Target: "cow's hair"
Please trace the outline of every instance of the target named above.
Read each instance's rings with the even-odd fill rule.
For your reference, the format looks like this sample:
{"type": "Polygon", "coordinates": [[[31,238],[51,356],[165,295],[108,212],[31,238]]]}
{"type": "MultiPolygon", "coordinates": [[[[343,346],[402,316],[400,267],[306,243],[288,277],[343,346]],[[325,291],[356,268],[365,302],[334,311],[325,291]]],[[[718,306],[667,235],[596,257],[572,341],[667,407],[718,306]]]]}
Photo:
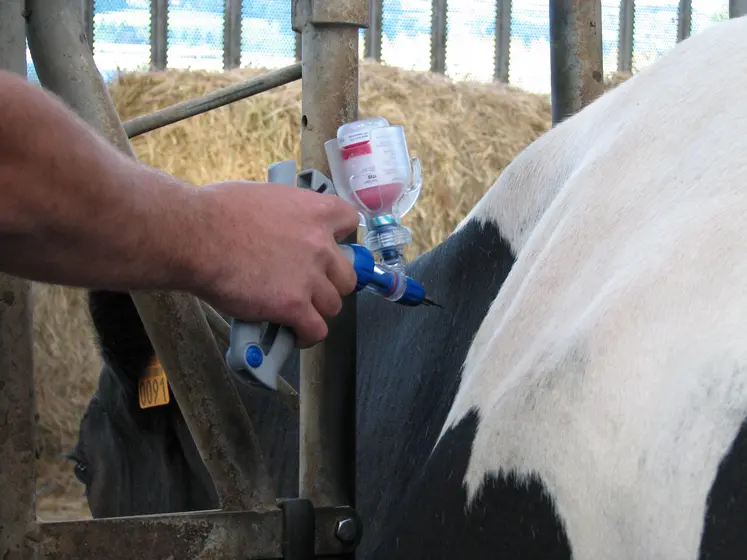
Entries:
{"type": "Polygon", "coordinates": [[[721,23],[679,44],[670,53],[546,135],[518,157],[472,214],[474,218],[496,220],[518,254],[517,261],[483,322],[466,359],[461,386],[440,437],[475,413],[479,420],[465,482],[471,504],[490,477],[512,473],[520,478],[540,476],[555,502],[576,558],[696,558],[703,535],[710,491],[722,460],[727,458],[747,413],[747,346],[744,341],[747,302],[743,287],[747,273],[744,237],[747,226],[747,148],[745,96],[747,64],[744,47],[747,18],[721,23]]]}

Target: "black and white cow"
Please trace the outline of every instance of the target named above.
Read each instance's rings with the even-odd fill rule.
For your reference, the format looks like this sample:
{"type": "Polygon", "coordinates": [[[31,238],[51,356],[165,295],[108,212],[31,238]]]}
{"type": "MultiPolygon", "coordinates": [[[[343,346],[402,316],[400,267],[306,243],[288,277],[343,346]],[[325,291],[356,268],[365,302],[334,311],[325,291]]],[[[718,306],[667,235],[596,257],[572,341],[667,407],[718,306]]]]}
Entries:
{"type": "MultiPolygon", "coordinates": [[[[546,134],[521,153],[449,238],[407,267],[447,309],[404,309],[365,292],[359,296],[357,505],[366,526],[358,557],[366,560],[500,558],[603,560],[747,558],[747,103],[747,18],[718,24],[682,42],[667,55],[546,134]]],[[[177,409],[139,411],[133,381],[150,358],[150,346],[126,296],[94,294],[93,307],[108,366],[82,425],[75,456],[95,516],[215,507],[214,495],[179,422],[177,409]]],[[[266,396],[253,423],[268,450],[269,467],[281,496],[295,493],[297,426],[294,413],[266,396]]],[[[298,374],[294,361],[285,374],[298,374]]]]}

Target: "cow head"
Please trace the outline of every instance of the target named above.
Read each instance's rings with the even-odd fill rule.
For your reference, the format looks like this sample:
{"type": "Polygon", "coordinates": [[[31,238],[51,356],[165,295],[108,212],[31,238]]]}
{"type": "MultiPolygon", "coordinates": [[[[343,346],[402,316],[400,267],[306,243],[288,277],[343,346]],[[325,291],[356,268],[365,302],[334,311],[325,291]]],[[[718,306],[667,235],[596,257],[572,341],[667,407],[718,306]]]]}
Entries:
{"type": "Polygon", "coordinates": [[[138,380],[154,359],[154,351],[129,294],[96,291],[89,294],[89,305],[104,362],[97,390],[90,401],[80,424],[79,440],[69,455],[77,478],[85,485],[89,506],[94,517],[103,517],[210,509],[217,505],[214,487],[195,449],[173,395],[167,405],[141,409],[138,394],[138,380]]]}
{"type": "MultiPolygon", "coordinates": [[[[70,454],[77,478],[85,485],[89,506],[94,518],[215,509],[218,504],[214,485],[192,439],[176,400],[171,393],[168,404],[146,408],[140,406],[138,381],[155,361],[155,352],[129,293],[94,291],[89,294],[89,306],[104,363],[97,388],[81,421],[78,442],[70,454]]],[[[274,393],[237,384],[239,395],[258,438],[277,495],[294,498],[298,491],[298,405],[281,399],[274,393]]],[[[295,351],[280,373],[298,391],[299,352],[295,351]]]]}

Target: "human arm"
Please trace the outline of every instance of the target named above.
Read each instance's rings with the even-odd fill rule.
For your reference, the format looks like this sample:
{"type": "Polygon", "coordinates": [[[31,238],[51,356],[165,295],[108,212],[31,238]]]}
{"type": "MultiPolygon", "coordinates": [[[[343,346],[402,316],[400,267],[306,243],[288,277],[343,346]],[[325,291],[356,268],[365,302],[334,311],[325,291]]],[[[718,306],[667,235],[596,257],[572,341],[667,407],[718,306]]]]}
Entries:
{"type": "Polygon", "coordinates": [[[357,226],[357,213],[342,200],[289,187],[245,182],[229,182],[197,189],[121,154],[51,95],[11,74],[0,72],[0,219],[0,271],[43,282],[115,290],[186,290],[209,302],[227,314],[250,320],[270,320],[297,328],[301,346],[309,345],[327,335],[323,319],[339,312],[340,296],[351,292],[355,284],[354,272],[334,243],[357,226]],[[300,268],[289,275],[289,262],[300,268]]]}

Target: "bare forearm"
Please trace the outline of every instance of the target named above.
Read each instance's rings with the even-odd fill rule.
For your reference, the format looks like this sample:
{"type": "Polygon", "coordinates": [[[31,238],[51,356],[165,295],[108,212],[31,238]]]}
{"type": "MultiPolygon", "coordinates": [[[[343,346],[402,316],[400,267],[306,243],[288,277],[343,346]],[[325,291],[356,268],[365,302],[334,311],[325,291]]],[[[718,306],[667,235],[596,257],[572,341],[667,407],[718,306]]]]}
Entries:
{"type": "Polygon", "coordinates": [[[191,236],[201,218],[195,190],[169,176],[146,167],[121,154],[95,134],[56,100],[45,93],[7,74],[0,73],[0,208],[0,271],[45,282],[116,289],[187,289],[192,271],[190,251],[198,251],[191,236]]]}

